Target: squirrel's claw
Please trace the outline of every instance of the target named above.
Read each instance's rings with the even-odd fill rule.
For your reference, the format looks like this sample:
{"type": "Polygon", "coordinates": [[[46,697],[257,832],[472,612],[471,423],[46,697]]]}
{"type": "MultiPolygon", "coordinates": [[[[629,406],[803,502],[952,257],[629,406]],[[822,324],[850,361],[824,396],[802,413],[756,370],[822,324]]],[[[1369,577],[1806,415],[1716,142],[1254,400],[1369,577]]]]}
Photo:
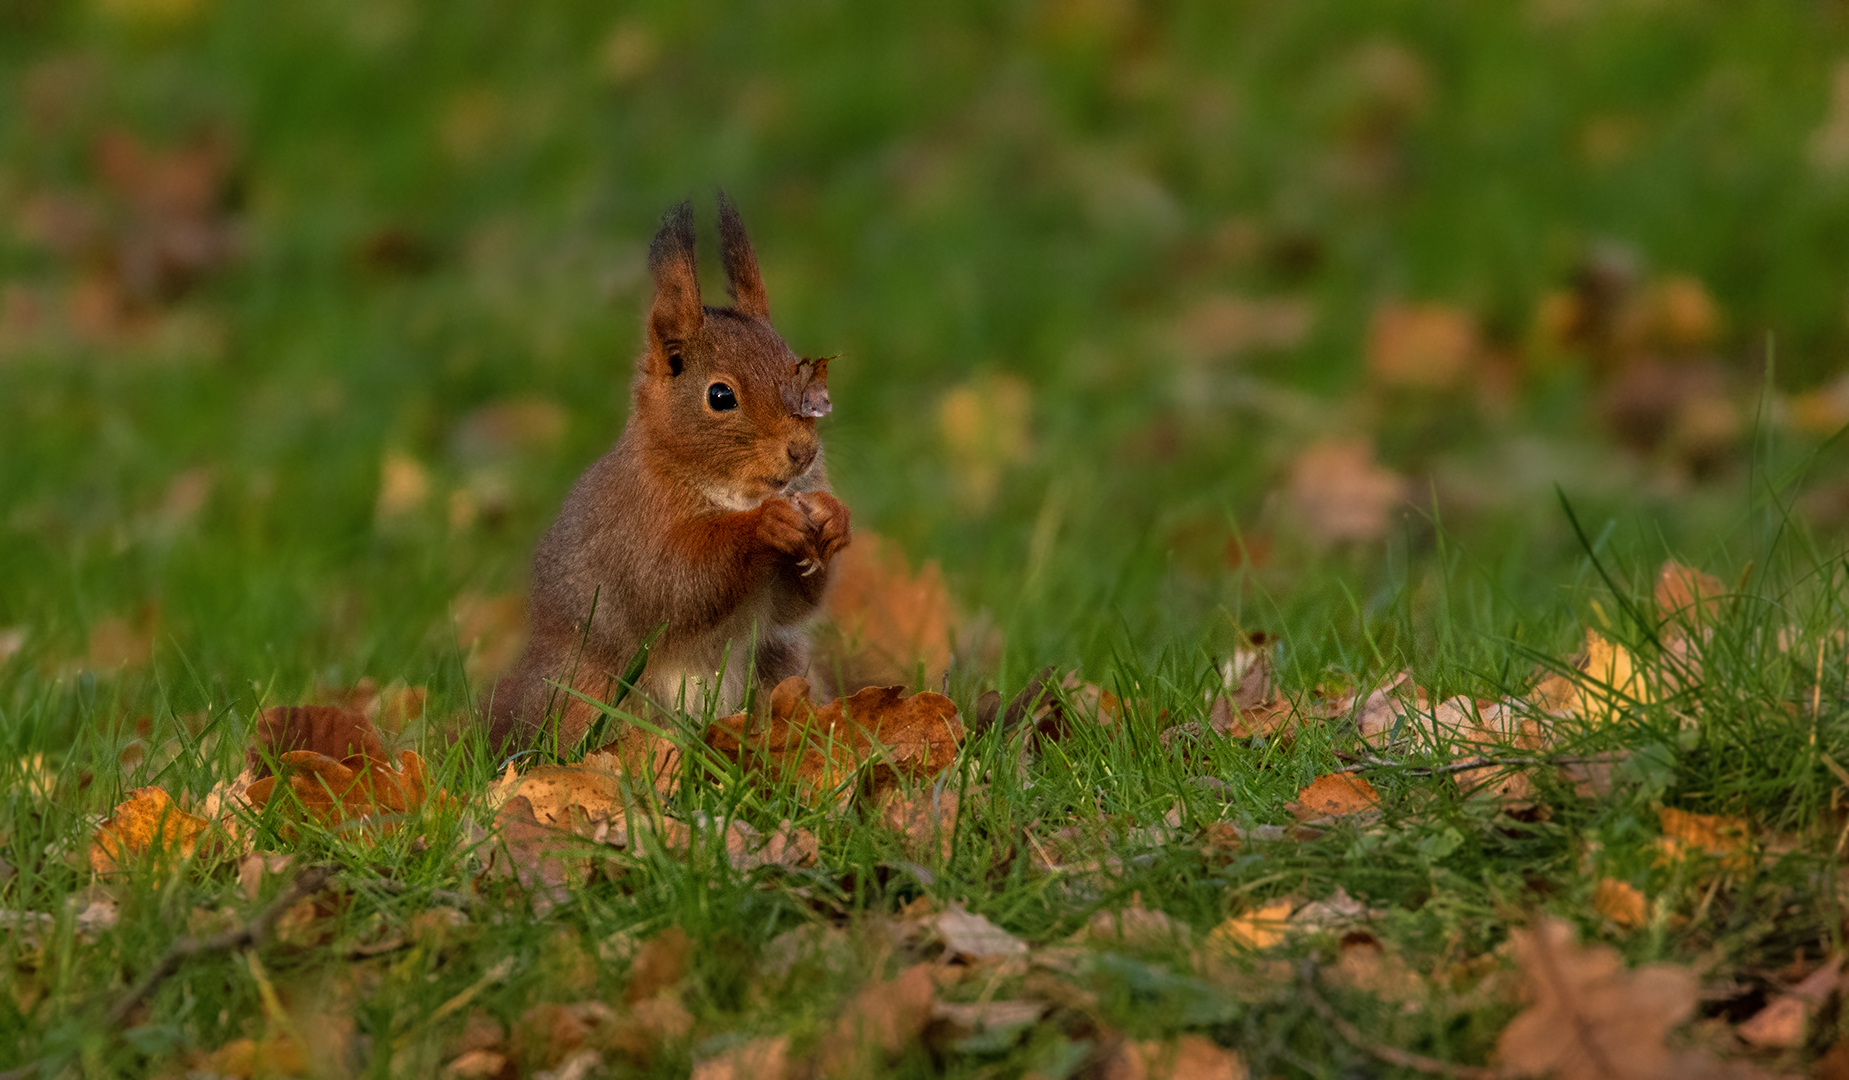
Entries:
{"type": "Polygon", "coordinates": [[[797,563],[798,566],[804,568],[800,576],[806,578],[818,572],[822,567],[820,562],[813,558],[804,558],[797,563]]]}

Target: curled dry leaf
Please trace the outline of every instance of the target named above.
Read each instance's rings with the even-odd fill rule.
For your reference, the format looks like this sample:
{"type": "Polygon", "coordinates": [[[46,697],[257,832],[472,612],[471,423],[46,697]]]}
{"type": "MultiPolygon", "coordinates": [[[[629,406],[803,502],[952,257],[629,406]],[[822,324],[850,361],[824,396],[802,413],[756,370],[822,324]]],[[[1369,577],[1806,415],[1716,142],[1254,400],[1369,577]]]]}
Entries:
{"type": "Polygon", "coordinates": [[[903,837],[906,854],[915,859],[946,859],[950,857],[955,835],[960,800],[957,791],[934,786],[910,792],[894,788],[880,797],[877,807],[881,824],[903,837]]]}
{"type": "Polygon", "coordinates": [[[835,561],[826,603],[827,621],[819,630],[814,668],[840,684],[834,688],[837,696],[872,686],[915,685],[921,688],[939,685],[951,662],[951,628],[956,617],[938,565],[929,561],[914,575],[903,552],[892,541],[861,531],[835,561]]]}
{"type": "Polygon", "coordinates": [[[1316,821],[1326,818],[1354,815],[1377,809],[1379,805],[1379,794],[1365,778],[1352,773],[1334,773],[1317,777],[1300,791],[1296,800],[1286,806],[1301,821],[1316,821]]]}
{"type": "Polygon", "coordinates": [[[1028,951],[1028,945],[981,915],[969,912],[958,903],[929,919],[935,934],[945,945],[945,959],[960,959],[973,962],[1013,956],[1024,956],[1028,951]]]}
{"type": "Polygon", "coordinates": [[[1736,1032],[1743,1041],[1761,1049],[1793,1049],[1803,1044],[1812,1019],[1823,1011],[1830,998],[1841,993],[1843,957],[1839,955],[1830,959],[1787,992],[1776,995],[1758,1012],[1737,1027],[1736,1032]]]}
{"type": "Polygon", "coordinates": [[[824,1040],[819,1062],[822,1075],[830,1077],[872,1075],[881,1063],[893,1058],[918,1039],[930,1021],[936,996],[936,987],[928,964],[918,964],[904,970],[892,979],[863,988],[837,1020],[829,1037],[824,1040]]]}
{"type": "Polygon", "coordinates": [[[1627,929],[1633,929],[1644,925],[1648,918],[1646,900],[1641,891],[1628,882],[1608,877],[1600,879],[1595,889],[1593,900],[1593,908],[1617,926],[1627,929]]]}
{"type": "Polygon", "coordinates": [[[182,811],[160,787],[143,787],[130,793],[130,797],[116,807],[110,818],[98,828],[89,851],[89,864],[98,873],[111,873],[120,869],[125,860],[154,853],[166,856],[190,857],[209,824],[206,820],[182,811]]]}
{"type": "Polygon", "coordinates": [[[1374,541],[1386,535],[1392,509],[1406,499],[1406,480],[1376,463],[1372,447],[1363,440],[1319,442],[1303,450],[1291,464],[1287,484],[1288,501],[1299,523],[1312,539],[1324,544],[1374,541]]]}
{"type": "Polygon", "coordinates": [[[1750,826],[1744,819],[1690,812],[1664,806],[1658,811],[1663,833],[1657,844],[1662,861],[1671,861],[1698,854],[1718,859],[1723,869],[1733,872],[1745,872],[1751,868],[1753,859],[1750,847],[1750,826]]]}
{"type": "Polygon", "coordinates": [[[1717,613],[1720,597],[1725,593],[1725,586],[1718,578],[1669,559],[1660,568],[1654,590],[1656,605],[1663,615],[1678,618],[1693,623],[1712,620],[1717,613]]]}
{"type": "Polygon", "coordinates": [[[756,1038],[711,1057],[698,1060],[693,1065],[692,1080],[784,1080],[791,1075],[788,1036],[756,1038]]]}
{"type": "MultiPolygon", "coordinates": [[[[423,759],[413,751],[402,751],[396,770],[384,761],[356,754],[340,760],[307,749],[282,753],[281,762],[292,770],[286,782],[305,816],[333,829],[354,820],[390,833],[398,827],[405,816],[421,811],[426,799],[426,777],[423,759]]],[[[253,808],[262,811],[271,803],[281,776],[268,776],[251,784],[246,793],[253,808]]]]}
{"type": "Polygon", "coordinates": [[[718,753],[776,781],[792,781],[811,800],[846,791],[849,781],[863,772],[867,785],[877,794],[904,780],[927,782],[952,764],[964,733],[953,702],[930,691],[906,697],[900,687],[872,687],[819,708],[809,699],[807,681],[792,676],[773,689],[768,716],[739,714],[718,720],[706,731],[706,743],[718,753]]]}
{"type": "Polygon", "coordinates": [[[261,713],[246,754],[246,767],[257,780],[271,775],[270,763],[291,752],[309,751],[337,761],[356,756],[385,762],[390,759],[377,731],[364,712],[335,705],[272,706],[261,713]]]}
{"type": "Polygon", "coordinates": [[[1663,962],[1626,970],[1617,951],[1605,946],[1576,946],[1570,924],[1551,918],[1512,936],[1531,1004],[1500,1035],[1497,1052],[1508,1071],[1517,1076],[1553,1076],[1561,1080],[1687,1080],[1714,1074],[1713,1062],[1699,1054],[1670,1047],[1666,1041],[1670,1031],[1688,1019],[1695,1010],[1700,981],[1691,969],[1663,962]]]}
{"type": "Polygon", "coordinates": [[[1185,1034],[1171,1042],[1126,1040],[1120,1043],[1105,1063],[1101,1075],[1106,1080],[1244,1080],[1249,1074],[1243,1059],[1236,1053],[1221,1047],[1202,1036],[1185,1034]]]}

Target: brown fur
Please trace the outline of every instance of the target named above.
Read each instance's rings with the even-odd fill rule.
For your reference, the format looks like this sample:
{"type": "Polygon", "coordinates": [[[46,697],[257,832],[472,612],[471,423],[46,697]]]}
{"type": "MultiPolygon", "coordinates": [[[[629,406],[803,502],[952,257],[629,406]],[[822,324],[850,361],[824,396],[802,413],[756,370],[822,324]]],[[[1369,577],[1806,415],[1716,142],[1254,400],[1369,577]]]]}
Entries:
{"type": "Polygon", "coordinates": [[[495,689],[490,708],[490,743],[504,751],[529,746],[554,723],[560,747],[575,745],[597,713],[554,682],[607,702],[623,669],[647,635],[666,622],[637,691],[659,705],[696,707],[726,663],[720,705],[735,708],[749,678],[765,688],[807,668],[806,625],[828,581],[830,560],[849,540],[849,512],[828,490],[814,418],[797,403],[825,403],[825,366],[801,362],[773,329],[756,261],[738,214],[720,194],[721,246],[733,307],[705,307],[700,300],[690,203],[671,210],[649,251],[656,286],[628,424],[619,442],[579,479],[537,552],[528,607],[532,635],[524,657],[495,689]],[[716,412],[707,406],[708,386],[723,381],[735,390],[738,408],[716,412]]]}

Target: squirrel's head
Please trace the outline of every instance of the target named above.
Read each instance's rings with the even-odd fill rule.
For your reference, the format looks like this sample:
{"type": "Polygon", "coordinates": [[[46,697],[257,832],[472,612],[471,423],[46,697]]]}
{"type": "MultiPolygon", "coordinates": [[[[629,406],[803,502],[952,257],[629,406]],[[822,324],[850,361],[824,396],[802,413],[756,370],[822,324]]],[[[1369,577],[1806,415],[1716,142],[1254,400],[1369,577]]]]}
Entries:
{"type": "Polygon", "coordinates": [[[722,255],[732,307],[704,306],[700,296],[691,201],[680,203],[667,214],[648,254],[656,288],[648,316],[647,346],[636,382],[633,420],[654,450],[651,463],[705,492],[716,504],[732,510],[750,509],[770,497],[801,490],[820,470],[821,449],[814,422],[831,409],[826,389],[827,360],[800,360],[774,330],[755,256],[737,211],[721,191],[718,200],[722,255]]]}

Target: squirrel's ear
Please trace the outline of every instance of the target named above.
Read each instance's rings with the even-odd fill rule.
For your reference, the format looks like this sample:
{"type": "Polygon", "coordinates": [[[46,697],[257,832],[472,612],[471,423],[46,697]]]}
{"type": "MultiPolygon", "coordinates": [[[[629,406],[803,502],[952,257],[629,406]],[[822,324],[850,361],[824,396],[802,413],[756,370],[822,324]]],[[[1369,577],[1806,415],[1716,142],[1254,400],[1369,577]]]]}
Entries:
{"type": "Polygon", "coordinates": [[[747,316],[769,320],[770,313],[757,262],[741,218],[736,208],[721,190],[718,194],[719,223],[723,262],[730,294],[738,311],[747,316]]]}
{"type": "Polygon", "coordinates": [[[681,202],[668,212],[649,249],[649,267],[655,282],[655,291],[648,320],[649,357],[647,362],[651,367],[660,366],[665,374],[678,375],[680,370],[679,347],[701,327],[704,317],[699,289],[692,204],[690,200],[681,202]]]}

